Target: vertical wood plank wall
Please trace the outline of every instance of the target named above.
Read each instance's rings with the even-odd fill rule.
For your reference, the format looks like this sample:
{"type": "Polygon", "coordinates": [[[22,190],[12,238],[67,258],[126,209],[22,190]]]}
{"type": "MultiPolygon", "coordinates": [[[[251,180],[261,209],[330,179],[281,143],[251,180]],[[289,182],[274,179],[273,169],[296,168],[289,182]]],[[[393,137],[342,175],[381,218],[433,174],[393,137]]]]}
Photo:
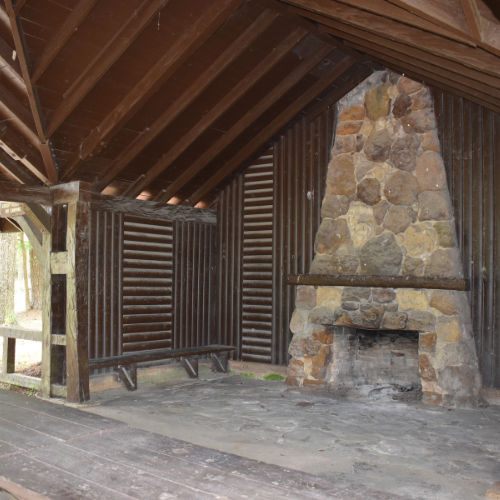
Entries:
{"type": "Polygon", "coordinates": [[[246,170],[237,175],[220,193],[218,204],[218,246],[219,250],[218,277],[219,286],[217,320],[218,342],[237,346],[236,359],[286,365],[289,359],[288,346],[291,339],[289,324],[294,306],[295,287],[286,285],[286,274],[291,273],[307,273],[312,262],[314,238],[320,223],[320,214],[335,124],[335,111],[330,107],[309,124],[305,116],[274,143],[273,148],[246,170]],[[262,171],[262,166],[269,162],[268,156],[273,153],[272,183],[269,174],[262,171]],[[252,178],[249,174],[260,170],[263,175],[260,180],[261,186],[251,185],[252,178]],[[257,252],[257,246],[250,244],[253,239],[262,241],[261,260],[251,253],[257,252]],[[251,300],[249,292],[253,289],[261,292],[256,302],[251,300]],[[257,226],[249,224],[251,220],[259,224],[262,230],[260,236],[257,226]],[[272,290],[271,301],[267,300],[266,291],[272,290]],[[268,246],[272,254],[272,259],[266,254],[268,246]],[[270,303],[272,314],[267,314],[270,303]],[[268,234],[271,221],[272,234],[268,234]],[[270,259],[273,265],[266,267],[270,259]],[[267,192],[272,184],[272,193],[267,192]],[[272,209],[272,218],[267,214],[272,209]],[[248,283],[256,284],[249,288],[248,283]]]}
{"type": "Polygon", "coordinates": [[[476,345],[484,386],[500,388],[500,115],[462,98],[434,89],[435,109],[441,146],[456,220],[457,233],[464,270],[465,277],[470,279],[471,287],[469,294],[476,345]]]}
{"type": "Polygon", "coordinates": [[[109,212],[92,210],[92,214],[89,262],[89,358],[96,358],[121,355],[125,353],[161,348],[174,348],[209,344],[214,327],[216,299],[216,225],[188,222],[154,220],[109,212]]]}

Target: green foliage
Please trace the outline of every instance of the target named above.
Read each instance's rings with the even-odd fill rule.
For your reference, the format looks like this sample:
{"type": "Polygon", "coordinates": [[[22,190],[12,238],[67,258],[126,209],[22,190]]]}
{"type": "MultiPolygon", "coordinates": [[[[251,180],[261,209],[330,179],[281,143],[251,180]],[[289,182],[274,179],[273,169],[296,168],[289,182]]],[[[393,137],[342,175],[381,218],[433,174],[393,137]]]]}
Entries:
{"type": "Polygon", "coordinates": [[[250,378],[255,378],[255,375],[252,373],[241,372],[237,374],[243,376],[250,378]]]}
{"type": "Polygon", "coordinates": [[[28,396],[33,396],[35,395],[37,391],[36,387],[33,386],[29,391],[28,394],[28,396]]]}
{"type": "Polygon", "coordinates": [[[11,311],[5,315],[5,319],[4,320],[5,324],[9,325],[13,325],[16,324],[16,317],[15,312],[11,311]]]}
{"type": "Polygon", "coordinates": [[[286,378],[278,374],[270,374],[266,376],[265,375],[264,380],[280,380],[280,381],[285,379],[286,378]]]}

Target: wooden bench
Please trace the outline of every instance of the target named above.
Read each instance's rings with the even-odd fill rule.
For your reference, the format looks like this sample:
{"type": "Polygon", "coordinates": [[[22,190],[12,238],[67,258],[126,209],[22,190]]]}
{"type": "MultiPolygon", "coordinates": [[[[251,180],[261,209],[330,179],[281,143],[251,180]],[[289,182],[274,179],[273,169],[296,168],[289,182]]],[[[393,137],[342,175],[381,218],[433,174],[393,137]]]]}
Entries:
{"type": "Polygon", "coordinates": [[[99,369],[118,366],[118,373],[121,379],[129,390],[137,390],[137,363],[179,358],[181,358],[181,364],[188,374],[190,378],[198,378],[198,356],[210,354],[215,371],[227,373],[228,367],[228,356],[229,352],[235,350],[236,347],[220,345],[212,345],[208,346],[183,348],[177,349],[163,349],[151,350],[117,356],[89,359],[89,369],[99,369]],[[130,370],[125,369],[126,366],[130,367],[130,370]]]}

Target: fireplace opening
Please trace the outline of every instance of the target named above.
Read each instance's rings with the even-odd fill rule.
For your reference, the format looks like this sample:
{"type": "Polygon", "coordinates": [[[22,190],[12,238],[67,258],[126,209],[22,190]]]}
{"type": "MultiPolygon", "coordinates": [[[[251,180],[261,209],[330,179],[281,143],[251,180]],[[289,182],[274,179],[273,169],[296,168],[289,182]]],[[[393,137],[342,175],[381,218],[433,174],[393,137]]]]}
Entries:
{"type": "Polygon", "coordinates": [[[397,387],[410,389],[419,387],[421,382],[419,372],[418,349],[419,333],[412,331],[397,331],[353,329],[349,337],[349,351],[352,355],[351,366],[351,384],[356,385],[377,385],[390,384],[397,387]]]}

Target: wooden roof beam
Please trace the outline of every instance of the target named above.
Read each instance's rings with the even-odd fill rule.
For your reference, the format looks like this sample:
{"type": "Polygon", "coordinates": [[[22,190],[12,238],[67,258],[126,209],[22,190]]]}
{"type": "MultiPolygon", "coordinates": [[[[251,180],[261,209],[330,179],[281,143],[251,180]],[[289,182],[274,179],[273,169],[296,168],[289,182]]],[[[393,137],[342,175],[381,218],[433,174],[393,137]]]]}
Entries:
{"type": "Polygon", "coordinates": [[[26,4],[27,0],[16,0],[14,8],[15,15],[17,16],[20,12],[24,6],[26,4]]]}
{"type": "Polygon", "coordinates": [[[13,94],[6,89],[1,83],[0,86],[0,112],[7,120],[12,122],[17,130],[33,145],[38,148],[39,148],[40,141],[35,128],[33,117],[29,110],[24,107],[16,98],[13,94]]]}
{"type": "MultiPolygon", "coordinates": [[[[265,127],[251,140],[232,158],[220,169],[202,186],[182,204],[194,206],[236,169],[246,160],[266,144],[301,111],[319,96],[340,76],[336,67],[335,67],[321,78],[275,119],[265,127]]],[[[343,92],[339,90],[339,95],[343,92]]]]}
{"type": "MultiPolygon", "coordinates": [[[[144,187],[148,185],[164,171],[198,138],[219,118],[259,81],[262,77],[276,65],[278,61],[293,49],[308,33],[300,28],[296,28],[277,48],[272,51],[243,79],[233,88],[231,92],[201,119],[189,132],[148,171],[145,178],[129,192],[128,196],[135,197],[139,195],[144,187]]],[[[332,46],[326,46],[316,54],[304,60],[290,77],[281,83],[261,100],[245,117],[249,120],[252,115],[254,120],[284,94],[284,87],[289,88],[314,67],[332,50],[332,46]]]]}
{"type": "Polygon", "coordinates": [[[23,185],[9,182],[0,182],[0,200],[5,202],[26,203],[33,203],[43,205],[52,205],[53,199],[52,190],[48,187],[43,186],[43,187],[23,185]]]}
{"type": "Polygon", "coordinates": [[[13,50],[7,43],[3,38],[0,38],[0,61],[4,63],[11,73],[20,81],[25,85],[24,82],[18,58],[13,59],[13,50]]]}
{"type": "MultiPolygon", "coordinates": [[[[80,0],[67,19],[59,28],[51,39],[46,45],[36,61],[34,61],[31,79],[33,85],[40,77],[84,20],[95,5],[98,0],[80,0]]],[[[18,4],[20,2],[16,2],[16,9],[18,4]]]]}
{"type": "Polygon", "coordinates": [[[9,172],[12,177],[15,178],[15,181],[21,184],[37,184],[38,180],[21,164],[10,156],[4,149],[0,149],[0,164],[5,170],[9,172]]]}
{"type": "Polygon", "coordinates": [[[145,148],[193,102],[199,95],[271,25],[278,15],[270,11],[265,11],[209,66],[207,70],[198,77],[175,101],[171,106],[167,109],[140,135],[126,147],[119,156],[102,172],[93,188],[93,192],[100,192],[145,148]]]}
{"type": "Polygon", "coordinates": [[[52,135],[103,76],[148,25],[160,10],[164,7],[168,0],[144,0],[123,26],[109,41],[83,71],[63,96],[64,100],[52,113],[47,122],[46,136],[52,135]]]}
{"type": "Polygon", "coordinates": [[[139,109],[175,72],[227,19],[244,0],[215,0],[204,12],[203,10],[199,16],[181,36],[114,109],[88,136],[70,158],[63,173],[62,180],[66,181],[72,178],[73,176],[84,163],[100,152],[117,132],[139,109]]]}
{"type": "Polygon", "coordinates": [[[481,21],[481,17],[475,0],[460,0],[468,25],[474,37],[479,41],[483,42],[483,33],[481,21]]]}
{"type": "Polygon", "coordinates": [[[350,47],[344,44],[342,40],[331,35],[325,36],[325,33],[318,29],[315,23],[296,14],[286,5],[277,0],[257,0],[262,4],[270,9],[272,9],[281,14],[282,16],[287,18],[295,24],[309,32],[324,42],[337,48],[355,59],[362,60],[364,56],[350,47]]]}
{"type": "MultiPolygon", "coordinates": [[[[320,54],[320,57],[316,57],[314,65],[309,65],[304,62],[298,67],[295,73],[286,78],[244,116],[185,171],[167,187],[165,191],[160,193],[158,197],[158,201],[168,201],[178,193],[185,185],[208,165],[213,160],[252,123],[268,109],[277,99],[283,95],[295,85],[315,66],[326,56],[330,48],[320,54]]],[[[343,60],[335,65],[335,74],[337,78],[356,62],[347,55],[343,60]]]]}
{"type": "Polygon", "coordinates": [[[40,142],[40,146],[48,178],[53,182],[57,182],[58,176],[50,144],[46,142],[44,133],[45,121],[41,108],[36,87],[31,84],[30,76],[31,72],[31,64],[30,55],[26,45],[22,25],[20,19],[16,16],[13,5],[13,0],[5,0],[8,15],[23,77],[26,87],[33,117],[40,142]]]}
{"type": "Polygon", "coordinates": [[[291,5],[294,12],[321,23],[321,18],[326,21],[330,20],[369,32],[392,41],[396,41],[415,48],[420,49],[429,53],[461,64],[466,68],[470,68],[478,72],[498,78],[500,77],[500,68],[498,56],[483,50],[457,43],[441,36],[365,11],[340,3],[335,0],[285,0],[291,5]]]}
{"type": "Polygon", "coordinates": [[[44,164],[42,158],[26,144],[12,131],[4,124],[0,124],[0,147],[6,151],[9,155],[18,157],[20,162],[34,175],[43,182],[47,184],[51,184],[47,177],[44,164]]]}

